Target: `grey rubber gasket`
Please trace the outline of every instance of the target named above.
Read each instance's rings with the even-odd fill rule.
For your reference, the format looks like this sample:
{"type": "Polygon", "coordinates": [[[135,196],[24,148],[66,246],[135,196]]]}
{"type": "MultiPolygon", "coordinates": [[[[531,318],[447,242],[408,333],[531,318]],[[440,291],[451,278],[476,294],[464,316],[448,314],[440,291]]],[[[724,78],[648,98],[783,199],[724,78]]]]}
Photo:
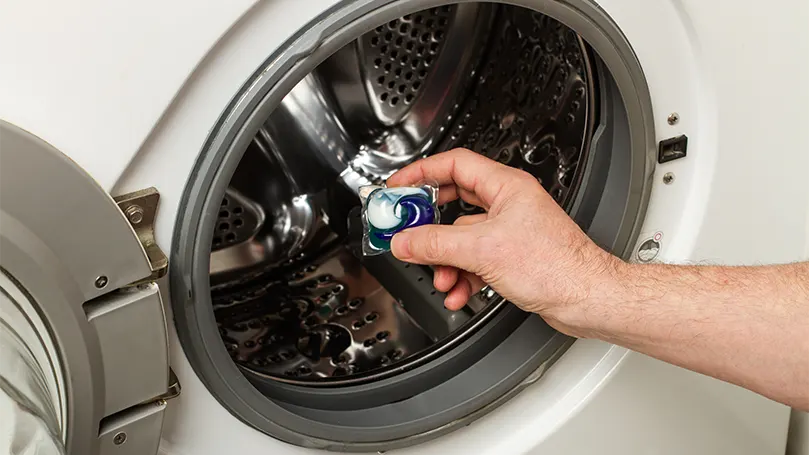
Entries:
{"type": "MultiPolygon", "coordinates": [[[[291,38],[254,73],[224,112],[202,150],[181,201],[172,252],[171,282],[173,311],[179,337],[193,368],[215,397],[234,415],[259,430],[293,444],[337,450],[387,450],[428,440],[470,422],[518,391],[525,378],[557,355],[568,339],[551,331],[546,333],[544,351],[535,341],[526,345],[528,333],[551,329],[536,317],[530,317],[475,367],[484,368],[495,360],[507,360],[513,370],[507,374],[501,369],[480,370],[496,376],[497,387],[478,391],[477,395],[452,408],[448,399],[436,405],[446,405],[444,410],[411,424],[356,428],[324,423],[328,419],[318,414],[318,410],[294,408],[273,403],[251,386],[230,359],[219,337],[210,304],[208,284],[208,254],[219,201],[253,133],[287,92],[306,74],[329,55],[367,30],[407,13],[447,3],[434,0],[360,0],[343,2],[324,12],[291,38]]],[[[654,168],[655,144],[650,95],[640,66],[626,39],[605,13],[590,0],[510,0],[504,3],[531,8],[555,18],[578,32],[593,48],[610,72],[622,100],[628,123],[630,151],[626,197],[622,207],[613,207],[620,215],[610,242],[616,254],[626,257],[633,246],[644,215],[654,168]]],[[[468,371],[452,380],[471,381],[468,371]]]]}

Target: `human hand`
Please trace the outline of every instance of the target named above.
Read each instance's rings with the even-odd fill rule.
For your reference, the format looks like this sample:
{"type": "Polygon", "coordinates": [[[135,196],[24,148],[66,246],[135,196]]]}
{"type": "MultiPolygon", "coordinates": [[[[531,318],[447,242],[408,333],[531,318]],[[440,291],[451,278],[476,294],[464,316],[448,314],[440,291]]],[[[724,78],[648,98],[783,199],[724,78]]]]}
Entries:
{"type": "Polygon", "coordinates": [[[557,329],[573,335],[576,320],[582,317],[577,308],[589,302],[591,296],[606,292],[616,284],[616,272],[624,263],[597,246],[558,205],[535,178],[526,172],[507,166],[465,149],[456,149],[420,160],[400,170],[387,180],[387,186],[404,186],[432,180],[439,184],[439,205],[459,198],[485,210],[484,214],[459,217],[452,226],[431,225],[412,228],[395,235],[391,244],[394,256],[405,262],[435,266],[434,288],[447,294],[444,305],[451,310],[460,310],[472,295],[487,284],[502,296],[527,311],[538,313],[557,329]]]}

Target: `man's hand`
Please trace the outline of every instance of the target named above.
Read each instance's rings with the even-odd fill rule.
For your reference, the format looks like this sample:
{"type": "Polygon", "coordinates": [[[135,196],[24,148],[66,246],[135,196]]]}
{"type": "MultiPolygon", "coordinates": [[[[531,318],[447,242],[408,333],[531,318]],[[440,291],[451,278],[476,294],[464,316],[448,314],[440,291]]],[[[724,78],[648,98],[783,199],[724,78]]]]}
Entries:
{"type": "Polygon", "coordinates": [[[458,218],[454,226],[423,226],[407,230],[393,237],[392,253],[402,261],[437,266],[434,281],[435,288],[449,293],[444,304],[450,309],[457,310],[485,283],[521,308],[540,314],[553,327],[570,335],[602,339],[695,371],[737,384],[798,409],[809,410],[809,263],[748,267],[640,265],[626,264],[597,247],[529,174],[503,165],[466,150],[453,150],[416,162],[387,179],[390,186],[402,186],[428,179],[440,182],[440,204],[459,198],[486,210],[485,214],[458,218]]]}
{"type": "Polygon", "coordinates": [[[453,226],[431,225],[409,229],[393,237],[392,253],[402,261],[436,266],[434,285],[437,290],[448,293],[444,305],[451,310],[458,310],[486,283],[501,295],[525,310],[539,313],[559,330],[570,331],[561,318],[574,306],[584,304],[595,290],[615,285],[614,273],[623,263],[595,245],[529,173],[503,165],[468,150],[457,149],[421,160],[401,170],[388,179],[387,186],[401,186],[415,184],[421,181],[436,181],[439,185],[439,205],[460,198],[470,204],[483,208],[486,214],[459,217],[453,226]]]}

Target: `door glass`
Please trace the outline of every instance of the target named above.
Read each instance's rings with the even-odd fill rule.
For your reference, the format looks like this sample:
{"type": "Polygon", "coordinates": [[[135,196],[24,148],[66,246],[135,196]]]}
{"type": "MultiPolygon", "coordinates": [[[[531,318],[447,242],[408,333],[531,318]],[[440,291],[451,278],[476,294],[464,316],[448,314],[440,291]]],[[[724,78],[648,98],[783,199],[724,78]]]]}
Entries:
{"type": "Polygon", "coordinates": [[[65,449],[60,436],[56,407],[51,398],[42,368],[14,330],[0,319],[0,423],[0,452],[12,455],[65,455],[65,449]]]}

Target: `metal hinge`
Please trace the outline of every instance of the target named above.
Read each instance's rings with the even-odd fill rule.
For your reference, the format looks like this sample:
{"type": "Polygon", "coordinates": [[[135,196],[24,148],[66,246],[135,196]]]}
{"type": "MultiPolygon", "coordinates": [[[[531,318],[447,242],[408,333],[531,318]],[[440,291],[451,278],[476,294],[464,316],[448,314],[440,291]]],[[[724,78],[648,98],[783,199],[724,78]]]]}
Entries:
{"type": "Polygon", "coordinates": [[[133,406],[103,418],[99,423],[99,449],[97,453],[101,455],[116,454],[143,454],[142,449],[147,448],[149,454],[157,451],[163,424],[163,412],[167,405],[167,401],[178,396],[180,392],[180,385],[173,371],[169,369],[170,375],[170,385],[166,393],[158,397],[133,406]]]}
{"type": "Polygon", "coordinates": [[[119,208],[123,212],[134,229],[147,254],[151,269],[151,275],[130,285],[134,285],[159,279],[166,274],[168,267],[168,258],[155,242],[154,227],[155,220],[160,197],[156,188],[152,187],[122,195],[114,198],[119,208]]]}
{"type": "Polygon", "coordinates": [[[180,383],[173,370],[169,367],[169,386],[167,392],[152,400],[149,402],[158,402],[156,403],[166,402],[173,399],[177,397],[181,394],[181,387],[180,383]]]}
{"type": "MultiPolygon", "coordinates": [[[[130,287],[148,282],[152,282],[164,276],[168,268],[168,258],[155,242],[154,227],[160,196],[156,188],[151,187],[119,196],[114,199],[120,210],[124,213],[146,251],[150,266],[151,272],[150,276],[131,284],[130,287]]],[[[180,383],[173,370],[169,369],[169,387],[165,393],[149,401],[153,403],[163,403],[180,395],[181,389],[180,383]]]]}

